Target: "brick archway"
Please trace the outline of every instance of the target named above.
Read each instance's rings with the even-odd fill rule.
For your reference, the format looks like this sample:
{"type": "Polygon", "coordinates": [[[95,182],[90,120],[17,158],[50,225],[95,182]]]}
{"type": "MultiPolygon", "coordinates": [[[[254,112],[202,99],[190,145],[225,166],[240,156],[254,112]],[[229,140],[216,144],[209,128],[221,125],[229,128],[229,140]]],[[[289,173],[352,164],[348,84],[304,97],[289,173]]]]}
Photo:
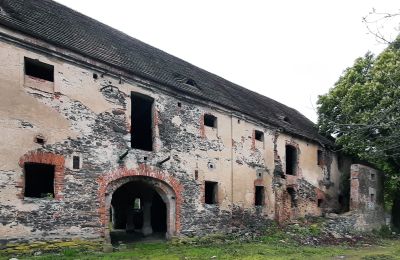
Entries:
{"type": "Polygon", "coordinates": [[[129,169],[122,167],[110,173],[104,175],[98,178],[99,188],[99,210],[100,220],[102,227],[102,235],[108,243],[110,240],[110,232],[108,224],[110,220],[109,210],[113,193],[121,186],[129,182],[139,180],[147,182],[157,191],[167,205],[168,214],[167,221],[167,237],[173,236],[180,232],[180,213],[182,202],[182,186],[176,178],[169,174],[161,171],[154,171],[148,166],[142,164],[136,169],[129,169]]]}
{"type": "MultiPolygon", "coordinates": [[[[63,199],[63,194],[62,194],[64,186],[64,170],[65,160],[64,156],[51,153],[42,152],[38,151],[32,151],[22,156],[19,161],[19,166],[24,170],[25,163],[36,163],[54,165],[55,169],[54,176],[54,197],[57,201],[63,199]]],[[[23,173],[21,180],[18,184],[18,187],[21,188],[21,192],[19,195],[20,199],[24,197],[25,181],[25,177],[23,173]]]]}

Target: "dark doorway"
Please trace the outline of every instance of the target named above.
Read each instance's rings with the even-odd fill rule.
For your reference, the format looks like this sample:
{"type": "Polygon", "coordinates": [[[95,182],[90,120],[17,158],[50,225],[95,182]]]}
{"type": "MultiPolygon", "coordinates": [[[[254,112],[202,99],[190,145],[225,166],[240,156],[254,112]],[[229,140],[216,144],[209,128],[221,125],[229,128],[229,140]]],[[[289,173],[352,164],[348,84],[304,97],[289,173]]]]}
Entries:
{"type": "Polygon", "coordinates": [[[297,197],[296,192],[294,188],[289,187],[288,189],[287,187],[287,191],[290,197],[290,200],[291,208],[296,208],[297,206],[297,197]]]}
{"type": "Polygon", "coordinates": [[[167,217],[166,214],[167,212],[166,205],[163,201],[160,195],[157,192],[153,194],[153,197],[151,211],[151,220],[153,231],[154,232],[160,232],[165,233],[167,230],[167,225],[166,221],[167,217]]]}
{"type": "Polygon", "coordinates": [[[30,163],[25,163],[24,170],[25,184],[24,195],[25,197],[42,198],[54,198],[54,178],[55,166],[50,164],[30,163]]]}
{"type": "Polygon", "coordinates": [[[288,145],[286,145],[286,154],[285,152],[286,158],[286,174],[289,175],[296,175],[297,163],[297,150],[294,146],[288,145]]]}
{"type": "Polygon", "coordinates": [[[131,92],[131,144],[132,148],[148,151],[152,151],[153,149],[152,121],[152,110],[154,99],[150,97],[137,93],[131,92]]]}
{"type": "Polygon", "coordinates": [[[165,235],[167,231],[167,207],[159,193],[149,184],[139,180],[126,183],[116,190],[112,197],[110,213],[110,234],[112,243],[125,242],[130,242],[139,241],[145,239],[151,239],[155,238],[160,239],[165,239],[165,235]],[[152,233],[145,236],[143,230],[146,226],[146,223],[152,227],[152,233]]]}

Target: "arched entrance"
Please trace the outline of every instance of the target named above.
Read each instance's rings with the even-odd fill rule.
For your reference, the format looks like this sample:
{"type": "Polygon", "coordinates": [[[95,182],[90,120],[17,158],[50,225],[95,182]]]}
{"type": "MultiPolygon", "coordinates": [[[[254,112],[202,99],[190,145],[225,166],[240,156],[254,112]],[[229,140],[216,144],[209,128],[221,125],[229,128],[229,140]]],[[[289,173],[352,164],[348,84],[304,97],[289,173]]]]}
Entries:
{"type": "Polygon", "coordinates": [[[115,180],[108,185],[105,201],[107,210],[106,235],[111,242],[123,241],[127,242],[140,240],[144,238],[160,238],[167,239],[175,234],[176,216],[176,198],[174,190],[166,183],[158,179],[146,176],[130,176],[115,180]]]}

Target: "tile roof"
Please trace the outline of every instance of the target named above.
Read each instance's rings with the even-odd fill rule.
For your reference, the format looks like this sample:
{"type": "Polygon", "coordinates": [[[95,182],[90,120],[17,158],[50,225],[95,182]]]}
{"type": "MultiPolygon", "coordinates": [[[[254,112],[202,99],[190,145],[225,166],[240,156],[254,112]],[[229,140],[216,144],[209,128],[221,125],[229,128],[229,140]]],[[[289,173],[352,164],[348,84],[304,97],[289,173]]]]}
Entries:
{"type": "Polygon", "coordinates": [[[0,24],[4,26],[50,43],[57,46],[70,50],[137,76],[160,83],[174,90],[199,98],[216,103],[225,107],[245,114],[265,123],[281,128],[285,132],[293,134],[324,144],[332,144],[329,140],[320,135],[312,122],[297,111],[276,101],[235,84],[160,50],[127,35],[104,24],[51,0],[0,0],[0,24]]]}

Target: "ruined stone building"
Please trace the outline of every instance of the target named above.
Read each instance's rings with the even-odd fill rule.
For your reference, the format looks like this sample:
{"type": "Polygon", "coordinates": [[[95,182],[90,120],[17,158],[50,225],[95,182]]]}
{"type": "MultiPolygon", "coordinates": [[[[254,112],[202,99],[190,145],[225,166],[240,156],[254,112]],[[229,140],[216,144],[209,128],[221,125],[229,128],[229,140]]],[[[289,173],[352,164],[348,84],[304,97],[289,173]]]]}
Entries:
{"type": "Polygon", "coordinates": [[[201,235],[216,232],[234,232],[244,230],[258,230],[273,220],[283,223],[294,218],[306,216],[319,216],[326,212],[342,212],[349,208],[370,210],[381,207],[383,198],[379,188],[380,174],[364,166],[353,165],[350,170],[351,161],[332,152],[333,142],[318,134],[314,124],[294,109],[237,85],[124,34],[101,23],[50,0],[0,0],[0,240],[13,241],[65,238],[103,238],[108,242],[112,233],[120,230],[147,235],[159,233],[166,237],[186,235],[201,235]]]}

